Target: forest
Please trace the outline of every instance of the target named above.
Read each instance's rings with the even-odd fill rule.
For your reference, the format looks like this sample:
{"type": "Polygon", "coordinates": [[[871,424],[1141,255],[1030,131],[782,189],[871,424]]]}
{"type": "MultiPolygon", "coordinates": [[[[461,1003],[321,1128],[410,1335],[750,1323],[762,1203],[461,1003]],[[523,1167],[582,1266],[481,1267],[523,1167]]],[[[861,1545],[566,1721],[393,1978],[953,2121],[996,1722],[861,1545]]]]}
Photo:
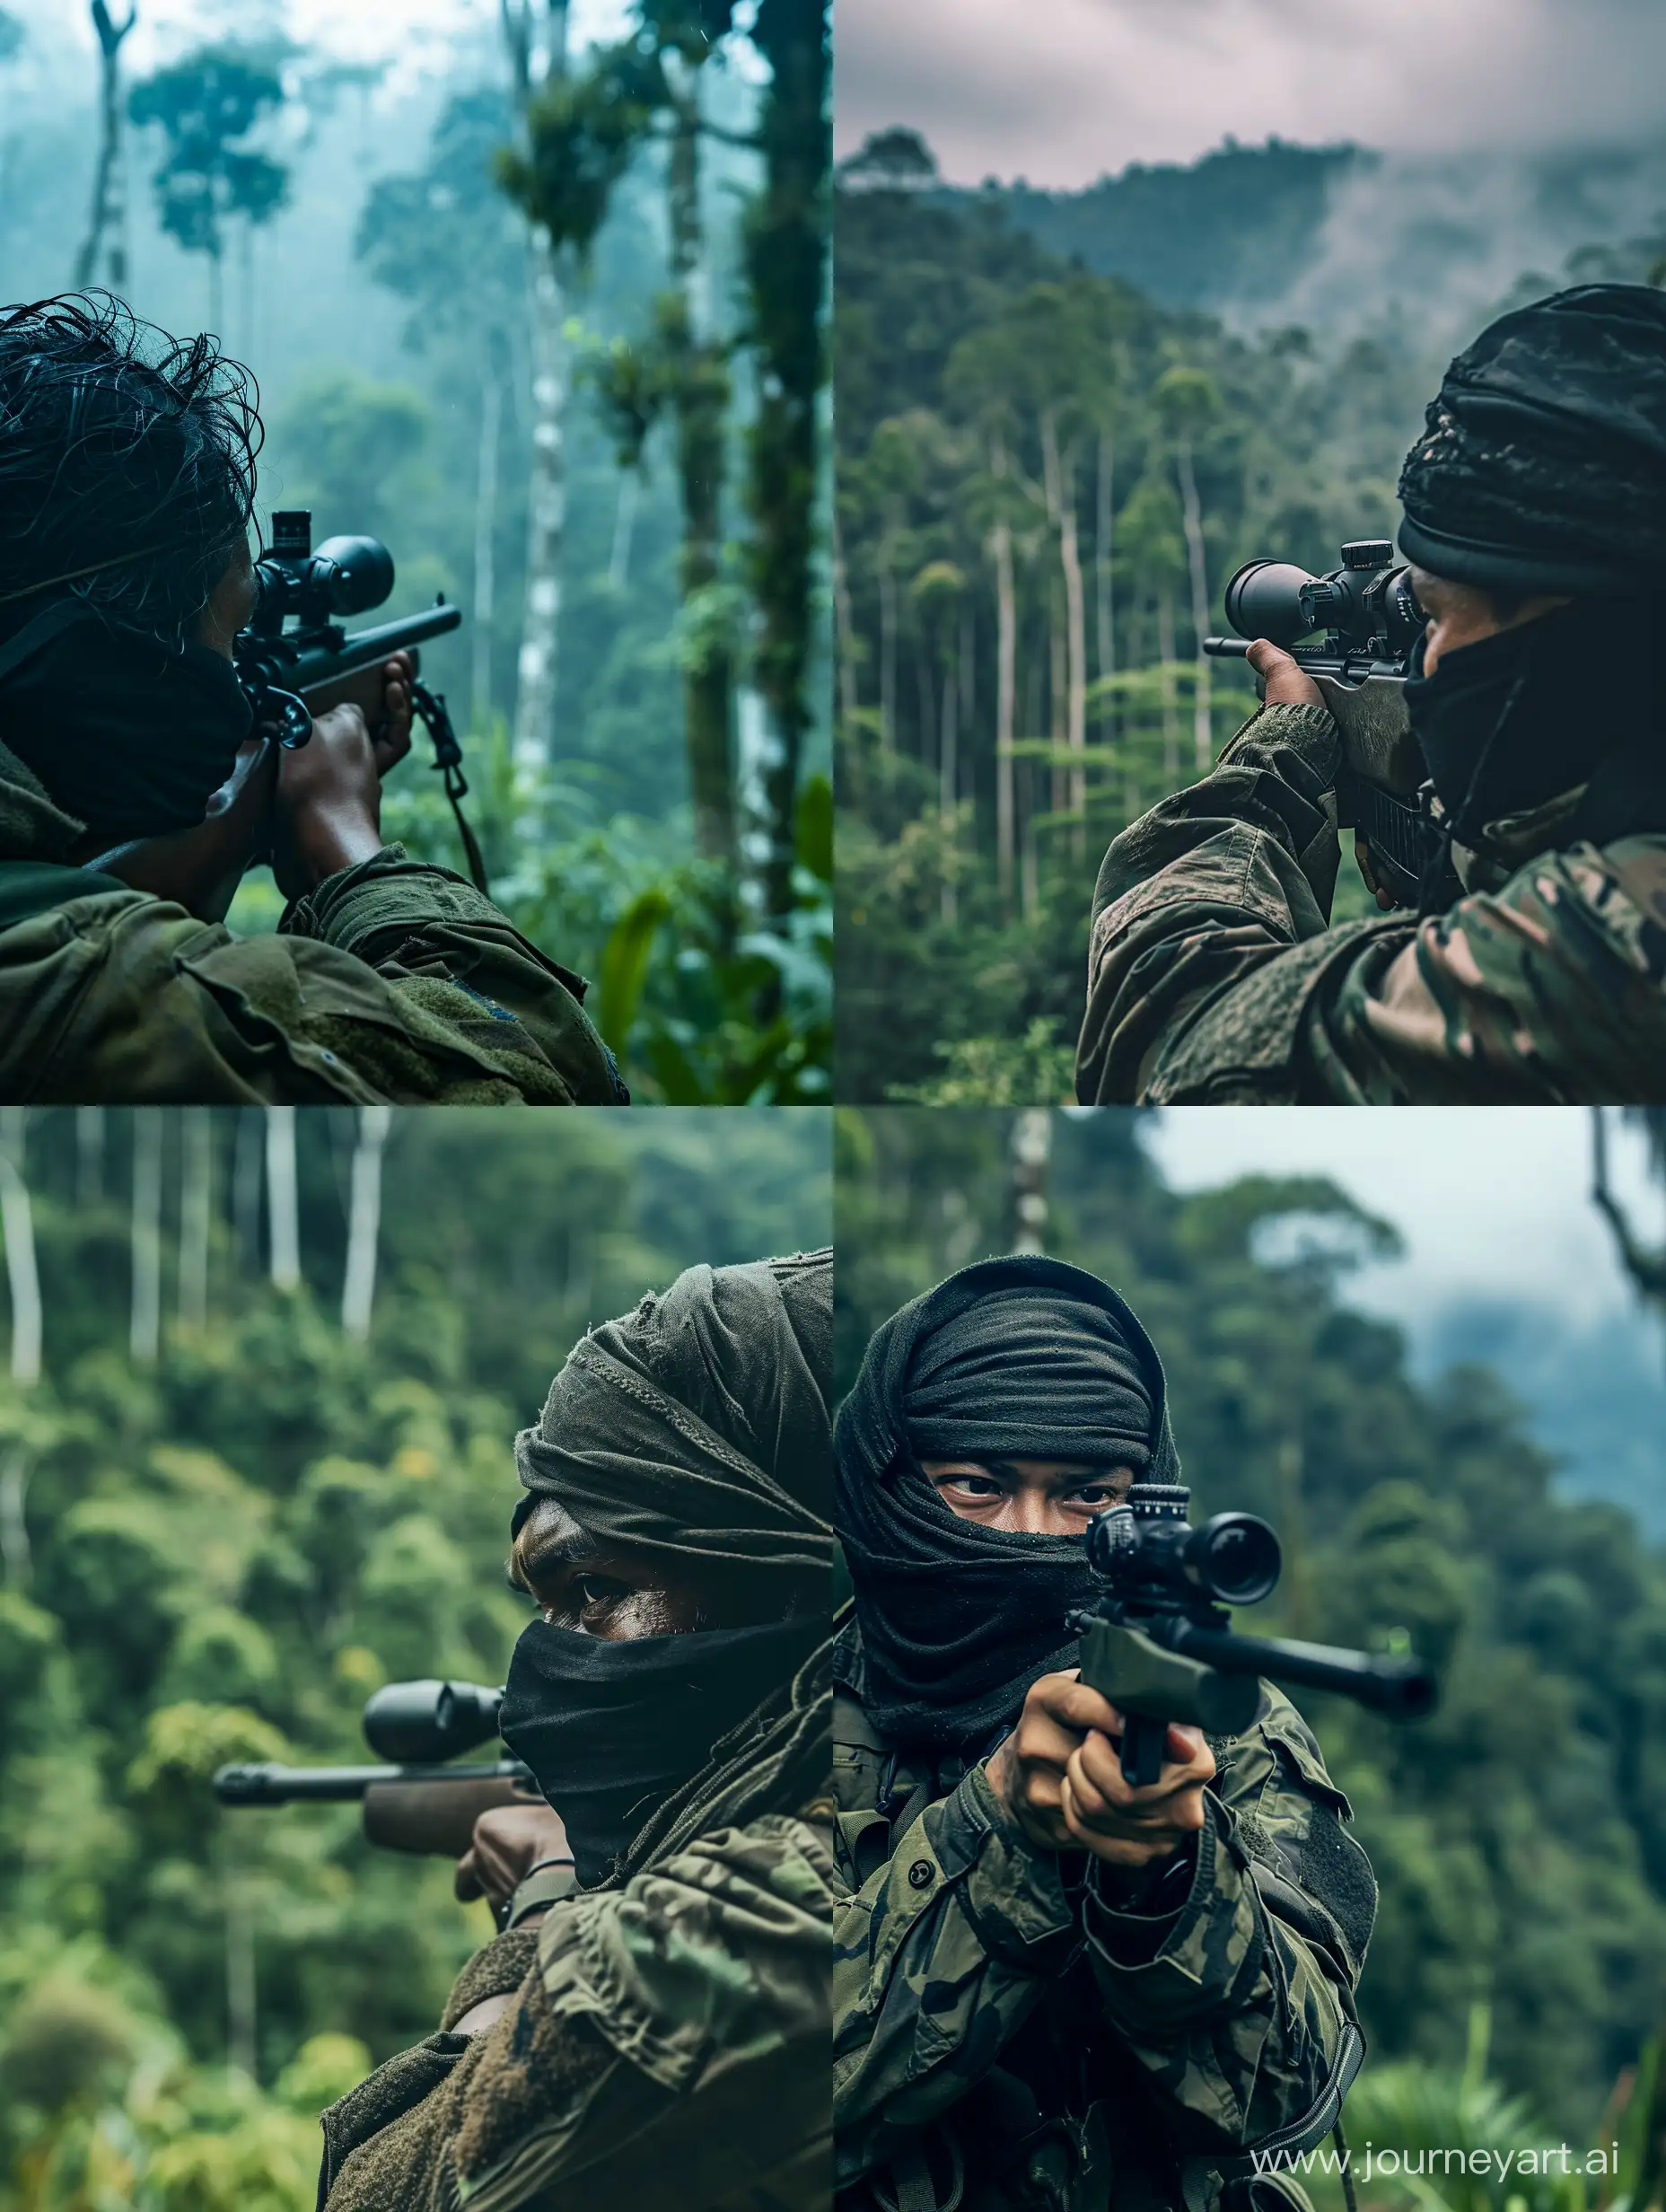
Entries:
{"type": "MultiPolygon", "coordinates": [[[[1228,149],[1184,171],[1138,172],[1074,196],[946,190],[919,136],[896,128],[840,163],[835,201],[837,478],[835,565],[838,829],[837,1022],[842,1100],[1004,1104],[1070,1098],[1093,879],[1109,838],[1159,798],[1199,777],[1256,702],[1241,664],[1204,655],[1232,572],[1258,554],[1331,568],[1344,540],[1394,534],[1398,469],[1453,343],[1448,322],[1408,300],[1365,324],[1243,323],[1172,296],[1209,293],[1223,194],[1237,199],[1235,237],[1296,265],[1332,250],[1324,193],[1370,163],[1285,146],[1228,149]],[[1094,266],[1090,241],[1127,267],[1138,221],[1162,218],[1169,303],[1094,266]]],[[[1651,234],[1590,245],[1561,276],[1523,276],[1523,298],[1573,277],[1659,278],[1663,241],[1651,234]]],[[[1336,921],[1369,910],[1350,857],[1340,874],[1336,921]]],[[[1465,309],[1471,331],[1503,301],[1465,309]]]]}
{"type": "MultiPolygon", "coordinates": [[[[1099,1272],[1128,1296],[1164,1359],[1179,1452],[1200,1514],[1233,1507],[1264,1514],[1283,1538],[1286,1571],[1274,1599],[1235,1618],[1238,1627],[1382,1650],[1402,1634],[1439,1669],[1442,1698],[1433,1718],[1398,1728],[1334,1698],[1300,1696],[1377,1872],[1381,1904],[1360,1992],[1369,2056],[1345,2115],[1348,2141],[1403,2150],[1570,2145],[1579,2156],[1618,2144],[1618,2170],[1479,2177],[1442,2170],[1361,2190],[1363,2205],[1425,2212],[1566,2212],[1659,2205],[1666,2175],[1666,2082],[1661,2072],[1666,1926],[1666,1558],[1613,1503],[1558,1497],[1554,1466],[1486,1366],[1456,1365],[1426,1388],[1409,1379],[1401,1333],[1346,1304],[1349,1262],[1386,1250],[1395,1233],[1328,1181],[1255,1177],[1180,1196],[1153,1171],[1136,1115],[1113,1111],[925,1114],[842,1109],[837,1115],[837,1382],[847,1389],[870,1332],[889,1312],[955,1268],[991,1252],[1040,1248],[1099,1272]]],[[[1329,2212],[1342,2212],[1339,2183],[1317,2172],[1306,2183],[1329,2212]]]]}
{"type": "MultiPolygon", "coordinates": [[[[57,6],[16,0],[0,11],[0,300],[101,285],[172,332],[210,329],[259,381],[266,432],[260,509],[310,507],[316,541],[340,530],[382,536],[397,563],[390,614],[414,612],[441,593],[464,610],[460,633],[426,650],[461,733],[471,813],[496,900],[533,940],[593,983],[590,1005],[639,1101],[674,1103],[807,1102],[827,1096],[830,1048],[831,849],[825,533],[828,45],[825,0],[635,0],[603,39],[583,37],[566,0],[512,0],[486,16],[459,5],[441,26],[354,23],[302,40],[283,3],[130,9],[91,0],[91,42],[57,6]]],[[[390,786],[384,823],[414,851],[462,869],[457,831],[418,749],[390,786]]],[[[281,904],[264,869],[247,879],[230,919],[241,930],[273,927],[281,904]]]]}
{"type": "Polygon", "coordinates": [[[504,1579],[516,1480],[511,1446],[577,1335],[697,1260],[728,1263],[830,1242],[829,1126],[825,1112],[541,1118],[492,1110],[5,1110],[0,1117],[0,1209],[10,1289],[9,1360],[0,1393],[0,2208],[16,2212],[311,2212],[320,2150],[316,2113],[384,2057],[431,2033],[457,1966],[491,1934],[485,1907],[453,1901],[451,1864],[372,1850],[352,1804],[223,1812],[207,1790],[214,1768],[241,1757],[362,1764],[361,1707],[383,1681],[436,1675],[499,1682],[527,1608],[504,1579]]]}

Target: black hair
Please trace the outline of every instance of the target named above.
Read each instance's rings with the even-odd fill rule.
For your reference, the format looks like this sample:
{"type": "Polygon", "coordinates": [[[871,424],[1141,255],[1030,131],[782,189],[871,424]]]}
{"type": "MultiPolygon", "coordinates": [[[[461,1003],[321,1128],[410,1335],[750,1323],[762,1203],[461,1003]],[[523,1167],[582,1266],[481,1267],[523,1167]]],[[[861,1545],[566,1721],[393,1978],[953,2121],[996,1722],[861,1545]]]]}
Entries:
{"type": "Polygon", "coordinates": [[[31,611],[34,592],[56,579],[116,623],[177,649],[224,570],[252,517],[262,433],[255,379],[206,333],[183,342],[142,320],[113,294],[94,291],[44,300],[0,312],[0,620],[31,611]]]}

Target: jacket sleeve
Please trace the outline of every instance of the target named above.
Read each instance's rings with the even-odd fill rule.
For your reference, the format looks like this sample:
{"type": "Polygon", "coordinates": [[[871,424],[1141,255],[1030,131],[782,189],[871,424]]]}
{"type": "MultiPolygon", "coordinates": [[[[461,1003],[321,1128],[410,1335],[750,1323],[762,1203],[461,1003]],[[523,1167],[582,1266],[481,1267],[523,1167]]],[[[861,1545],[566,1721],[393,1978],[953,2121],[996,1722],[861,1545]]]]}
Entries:
{"type": "Polygon", "coordinates": [[[1587,844],[1529,862],[1493,893],[1471,893],[1438,917],[1370,920],[1332,932],[1327,926],[1339,858],[1333,793],[1341,741],[1322,707],[1265,707],[1227,746],[1216,772],[1135,821],[1109,847],[1096,886],[1085,1014],[1077,1055],[1077,1094],[1085,1102],[1214,1103],[1554,1103],[1654,1098],[1666,1080],[1666,841],[1639,837],[1600,851],[1587,844]]]}
{"type": "MultiPolygon", "coordinates": [[[[806,1821],[770,1817],[706,1838],[618,1891],[577,1897],[553,1909],[539,1929],[537,1959],[504,2014],[478,2036],[437,2036],[412,2076],[419,2094],[402,2114],[351,2149],[320,2196],[330,2212],[505,2212],[535,2201],[543,2212],[587,2212],[598,2203],[669,2212],[766,2193],[786,2212],[825,2206],[829,2142],[828,1929],[835,1873],[824,1836],[806,1821]]],[[[410,2068],[417,2052],[390,2063],[410,2068]]]]}
{"type": "Polygon", "coordinates": [[[240,939],[168,902],[136,893],[78,900],[24,926],[9,934],[27,970],[12,992],[29,1036],[17,1065],[28,1067],[30,1095],[44,1102],[101,1099],[133,1102],[623,1103],[626,1097],[607,1049],[583,1010],[583,983],[543,956],[490,902],[447,870],[410,862],[395,847],[332,877],[287,911],[279,935],[240,939]]]}
{"type": "MultiPolygon", "coordinates": [[[[1223,1761],[1184,1905],[1154,1923],[1104,1905],[1086,1857],[1039,1850],[1008,1818],[980,1766],[907,1830],[889,1862],[835,1911],[835,2120],[840,2184],[897,2156],[912,2135],[971,2093],[1054,1981],[1084,1956],[1102,2001],[1106,2031],[1136,2058],[1172,2113],[1174,2144],[1186,2154],[1232,2153],[1278,2136],[1312,2113],[1357,2048],[1351,1995],[1375,1896],[1363,1853],[1342,1832],[1315,1746],[1307,1775],[1258,1726],[1223,1761]],[[1351,1892],[1338,1902],[1358,1941],[1358,1953],[1341,1936],[1339,1916],[1313,1898],[1311,1883],[1339,1889],[1322,1851],[1301,1841],[1319,1830],[1345,1848],[1351,1892]],[[1276,1837],[1287,1839],[1286,1871],[1263,1887],[1250,1870],[1250,1838],[1271,1853],[1276,1837]]],[[[1274,1696],[1273,1713],[1294,1713],[1274,1696]]]]}

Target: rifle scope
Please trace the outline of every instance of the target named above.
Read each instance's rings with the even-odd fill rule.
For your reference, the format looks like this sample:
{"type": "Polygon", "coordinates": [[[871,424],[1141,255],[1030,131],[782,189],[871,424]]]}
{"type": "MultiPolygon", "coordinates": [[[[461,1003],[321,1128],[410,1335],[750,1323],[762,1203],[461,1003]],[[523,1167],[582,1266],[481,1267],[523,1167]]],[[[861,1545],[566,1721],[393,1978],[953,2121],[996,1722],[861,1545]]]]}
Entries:
{"type": "Polygon", "coordinates": [[[314,551],[311,544],[311,516],[309,511],[285,511],[274,514],[271,546],[254,567],[259,600],[250,628],[262,636],[278,635],[286,618],[295,616],[305,628],[326,624],[332,617],[358,613],[383,603],[392,591],[396,573],[391,555],[381,541],[365,534],[330,537],[314,551]]]}
{"type": "Polygon", "coordinates": [[[466,1682],[426,1679],[390,1684],[372,1695],[364,1710],[362,1725],[366,1742],[378,1755],[396,1764],[424,1764],[443,1762],[496,1737],[503,1691],[466,1682]]]}
{"type": "MultiPolygon", "coordinates": [[[[1341,548],[1342,566],[1328,574],[1315,576],[1293,564],[1262,558],[1249,562],[1235,574],[1225,589],[1225,612],[1230,625],[1244,639],[1262,637],[1287,649],[1318,630],[1326,631],[1333,649],[1387,661],[1405,658],[1426,621],[1411,587],[1407,566],[1395,561],[1391,540],[1351,541],[1341,548]]],[[[1229,640],[1209,641],[1218,651],[1233,651],[1229,640]]]]}
{"type": "Polygon", "coordinates": [[[1160,1598],[1166,1593],[1203,1595],[1222,1605],[1256,1603],[1270,1594],[1281,1576],[1282,1554],[1276,1533],[1264,1519],[1243,1512],[1223,1512],[1195,1529],[1186,1522],[1188,1492],[1185,1486],[1136,1483],[1126,1503],[1099,1514],[1090,1524],[1085,1537],[1090,1565],[1096,1574],[1123,1594],[1160,1598]]]}

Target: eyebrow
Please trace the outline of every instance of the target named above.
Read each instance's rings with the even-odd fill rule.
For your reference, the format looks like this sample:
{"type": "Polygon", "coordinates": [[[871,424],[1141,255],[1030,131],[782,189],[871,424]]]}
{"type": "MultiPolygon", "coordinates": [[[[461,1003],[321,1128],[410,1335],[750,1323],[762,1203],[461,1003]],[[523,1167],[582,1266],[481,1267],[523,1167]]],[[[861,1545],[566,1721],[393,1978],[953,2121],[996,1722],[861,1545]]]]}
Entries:
{"type": "MultiPolygon", "coordinates": [[[[560,1567],[594,1560],[602,1555],[593,1539],[580,1529],[563,1533],[555,1533],[529,1546],[520,1556],[518,1563],[526,1574],[541,1574],[560,1567]]],[[[512,1569],[517,1562],[512,1558],[512,1569]]]]}
{"type": "MultiPolygon", "coordinates": [[[[1081,1487],[1092,1483],[1108,1483],[1128,1470],[1118,1465],[1108,1462],[1085,1463],[1082,1470],[1059,1479],[1066,1487],[1081,1487]]],[[[1016,1462],[998,1458],[974,1461],[969,1458],[955,1466],[967,1470],[976,1469],[991,1475],[1018,1477],[1019,1471],[1016,1462]]],[[[934,1483],[954,1479],[955,1467],[929,1479],[934,1483]]]]}

